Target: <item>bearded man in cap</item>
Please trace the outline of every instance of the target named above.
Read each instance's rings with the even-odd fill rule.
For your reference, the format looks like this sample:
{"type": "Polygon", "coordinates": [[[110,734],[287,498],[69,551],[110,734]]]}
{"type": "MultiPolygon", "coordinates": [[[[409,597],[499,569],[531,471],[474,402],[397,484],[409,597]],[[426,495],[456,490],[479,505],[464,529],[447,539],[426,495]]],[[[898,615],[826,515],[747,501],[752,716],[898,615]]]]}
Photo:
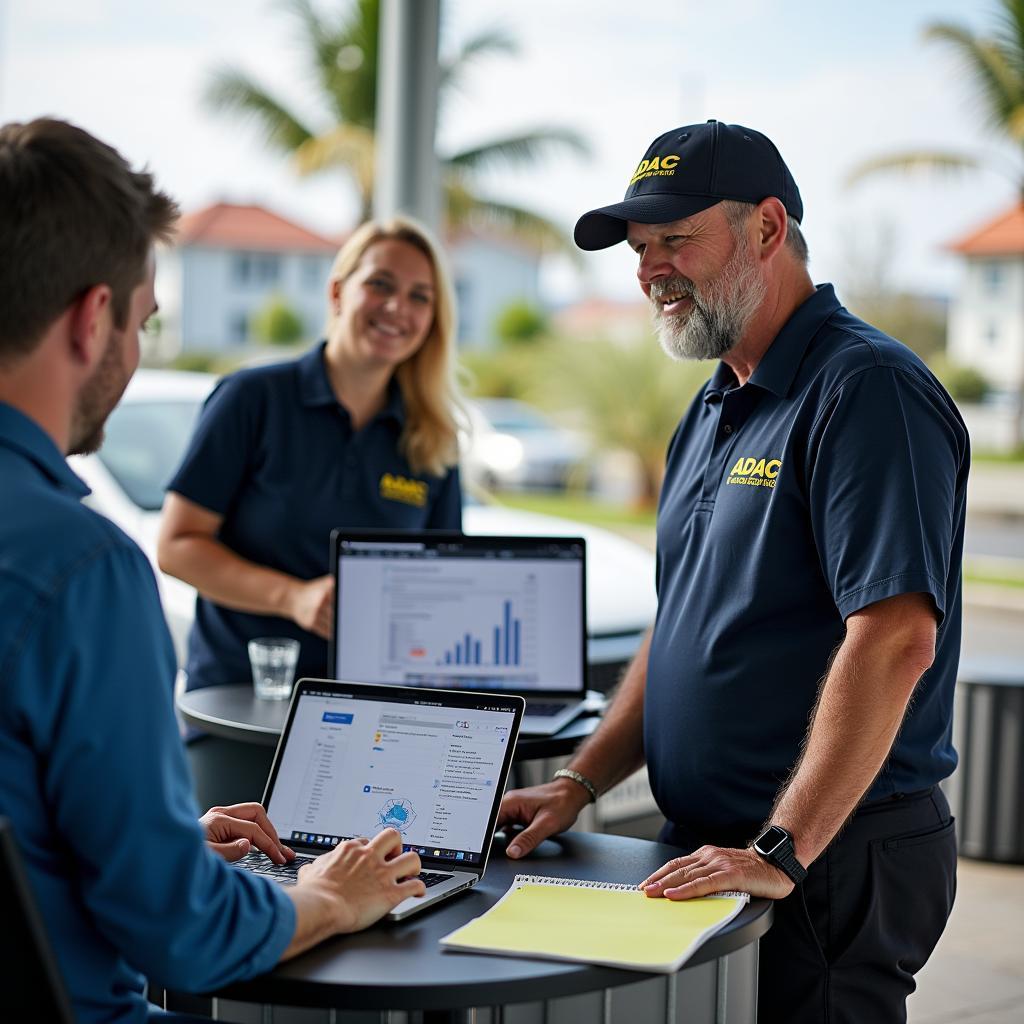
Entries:
{"type": "Polygon", "coordinates": [[[759,1020],[814,1022],[905,1021],[905,1000],[945,925],[956,889],[954,824],[938,783],[956,767],[950,724],[961,631],[961,565],[969,452],[968,433],[949,395],[911,350],[845,311],[830,285],[814,286],[808,274],[800,191],[773,143],[755,130],[714,122],[674,129],[655,140],[632,176],[624,201],[585,214],[575,227],[576,244],[589,251],[625,241],[637,255],[637,277],[653,308],[659,342],[672,359],[720,359],[710,380],[694,399],[671,440],[658,515],[658,615],[600,728],[552,782],[506,795],[501,820],[527,826],[509,845],[510,856],[525,856],[545,837],[569,827],[584,806],[646,762],[655,799],[667,820],[660,839],[689,850],[640,883],[650,898],[683,899],[738,889],[776,900],[773,926],[760,944],[759,1020]]]}

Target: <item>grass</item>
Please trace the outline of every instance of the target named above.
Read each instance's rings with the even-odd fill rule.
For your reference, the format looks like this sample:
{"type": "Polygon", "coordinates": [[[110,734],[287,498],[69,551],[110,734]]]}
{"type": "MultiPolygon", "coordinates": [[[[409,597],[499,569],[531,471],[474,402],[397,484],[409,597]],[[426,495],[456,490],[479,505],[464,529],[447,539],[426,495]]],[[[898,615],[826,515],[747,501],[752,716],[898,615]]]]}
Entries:
{"type": "Polygon", "coordinates": [[[1020,465],[1024,463],[1024,446],[1008,452],[986,450],[972,451],[972,462],[995,464],[1020,465]]]}
{"type": "Polygon", "coordinates": [[[602,502],[580,492],[568,491],[564,492],[500,492],[496,496],[502,505],[526,511],[567,518],[594,525],[609,527],[621,526],[654,528],[656,515],[654,509],[637,510],[629,506],[602,502]]]}
{"type": "Polygon", "coordinates": [[[982,584],[990,586],[998,586],[1024,590],[1024,577],[1004,574],[974,571],[965,567],[963,577],[966,584],[982,584]]]}

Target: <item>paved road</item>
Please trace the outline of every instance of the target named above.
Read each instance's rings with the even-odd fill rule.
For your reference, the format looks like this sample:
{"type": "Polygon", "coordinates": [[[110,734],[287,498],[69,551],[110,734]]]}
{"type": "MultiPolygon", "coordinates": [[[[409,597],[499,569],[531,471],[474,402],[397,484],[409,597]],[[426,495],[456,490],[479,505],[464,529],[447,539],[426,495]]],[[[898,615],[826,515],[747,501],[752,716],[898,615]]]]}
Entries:
{"type": "Polygon", "coordinates": [[[972,517],[968,523],[965,536],[965,552],[967,556],[976,555],[1017,558],[1024,558],[1024,520],[1011,520],[987,516],[985,517],[972,517]]]}

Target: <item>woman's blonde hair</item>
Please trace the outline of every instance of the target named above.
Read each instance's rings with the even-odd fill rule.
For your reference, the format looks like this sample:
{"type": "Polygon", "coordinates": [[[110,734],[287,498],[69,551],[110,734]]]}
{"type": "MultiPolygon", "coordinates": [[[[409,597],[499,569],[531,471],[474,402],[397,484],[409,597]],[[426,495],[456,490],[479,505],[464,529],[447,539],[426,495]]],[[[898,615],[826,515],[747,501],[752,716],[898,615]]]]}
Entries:
{"type": "MultiPolygon", "coordinates": [[[[395,372],[405,407],[405,425],[400,441],[400,448],[414,472],[440,476],[458,461],[458,435],[456,415],[461,406],[455,374],[456,305],[450,277],[439,246],[426,228],[410,218],[397,216],[384,222],[368,221],[355,230],[337,254],[331,271],[329,289],[338,281],[344,281],[354,272],[365,252],[376,242],[392,239],[408,243],[422,253],[431,265],[434,279],[434,319],[426,338],[414,354],[398,366],[395,372]]],[[[328,334],[332,333],[337,316],[333,303],[328,304],[328,334]]]]}

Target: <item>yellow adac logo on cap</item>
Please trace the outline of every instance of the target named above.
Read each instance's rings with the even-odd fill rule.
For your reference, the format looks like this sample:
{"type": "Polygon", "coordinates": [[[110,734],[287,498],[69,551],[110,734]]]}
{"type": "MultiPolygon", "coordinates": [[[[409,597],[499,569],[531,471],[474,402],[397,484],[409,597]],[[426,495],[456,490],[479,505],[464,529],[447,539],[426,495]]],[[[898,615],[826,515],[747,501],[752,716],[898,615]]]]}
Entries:
{"type": "Polygon", "coordinates": [[[681,157],[677,154],[669,154],[664,156],[656,156],[642,161],[635,170],[630,181],[630,186],[641,180],[655,176],[670,176],[674,174],[681,157]]]}
{"type": "Polygon", "coordinates": [[[400,502],[417,507],[425,507],[428,495],[428,484],[420,480],[412,480],[399,475],[385,473],[380,479],[379,488],[380,496],[385,499],[400,502]]]}
{"type": "Polygon", "coordinates": [[[771,489],[775,487],[776,481],[782,466],[782,460],[740,456],[729,472],[726,484],[731,485],[735,484],[767,488],[771,489]]]}

